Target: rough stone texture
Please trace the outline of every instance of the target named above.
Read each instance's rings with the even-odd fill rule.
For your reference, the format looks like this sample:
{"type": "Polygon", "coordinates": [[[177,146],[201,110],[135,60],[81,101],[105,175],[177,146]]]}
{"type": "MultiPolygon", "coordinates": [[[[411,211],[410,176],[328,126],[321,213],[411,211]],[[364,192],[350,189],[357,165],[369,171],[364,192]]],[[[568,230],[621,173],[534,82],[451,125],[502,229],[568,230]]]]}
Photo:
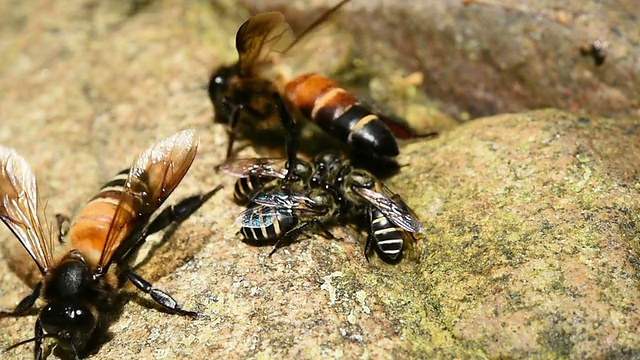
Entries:
{"type": "MultiPolygon", "coordinates": [[[[442,109],[462,119],[484,115],[546,107],[555,107],[594,114],[623,116],[635,113],[640,109],[640,58],[637,2],[629,0],[591,1],[570,0],[559,5],[556,1],[482,0],[415,0],[407,1],[385,0],[369,1],[353,0],[335,16],[347,32],[358,37],[353,50],[365,69],[388,84],[388,77],[415,72],[422,72],[425,80],[420,88],[430,96],[442,102],[442,109]],[[581,48],[587,48],[598,39],[604,43],[607,54],[604,65],[597,67],[591,57],[581,55],[581,48]]],[[[286,7],[286,12],[302,29],[327,8],[338,2],[334,0],[263,1],[257,0],[241,0],[255,11],[286,7]]]]}
{"type": "MultiPolygon", "coordinates": [[[[364,236],[351,228],[333,230],[340,240],[304,239],[268,257],[269,249],[240,243],[233,220],[241,208],[231,202],[233,179],[211,169],[223,159],[225,128],[211,123],[212,111],[204,88],[212,67],[234,59],[233,34],[246,14],[227,3],[165,1],[134,9],[124,2],[88,2],[71,7],[62,3],[2,3],[0,9],[7,19],[2,25],[0,75],[0,144],[16,148],[35,169],[49,213],[77,211],[105,180],[132,161],[135,155],[155,141],[187,126],[198,129],[202,145],[195,163],[168,203],[222,183],[226,187],[155,249],[139,270],[159,287],[172,293],[179,301],[210,316],[210,320],[188,320],[147,308],[149,301],[128,287],[119,316],[111,328],[113,338],[101,347],[93,359],[144,358],[436,358],[631,358],[640,356],[639,321],[639,177],[640,137],[636,119],[583,117],[555,110],[483,118],[446,131],[436,140],[404,144],[400,161],[411,164],[389,181],[425,221],[426,233],[397,265],[384,264],[375,256],[369,264],[362,255],[364,236]]],[[[29,291],[9,267],[21,258],[9,231],[0,230],[4,261],[0,261],[0,307],[11,308],[29,291]]],[[[34,315],[15,319],[0,319],[0,348],[33,336],[34,315]]],[[[2,358],[29,358],[32,347],[27,345],[6,354],[2,358]]],[[[255,156],[253,147],[242,150],[241,156],[255,156]]]]}

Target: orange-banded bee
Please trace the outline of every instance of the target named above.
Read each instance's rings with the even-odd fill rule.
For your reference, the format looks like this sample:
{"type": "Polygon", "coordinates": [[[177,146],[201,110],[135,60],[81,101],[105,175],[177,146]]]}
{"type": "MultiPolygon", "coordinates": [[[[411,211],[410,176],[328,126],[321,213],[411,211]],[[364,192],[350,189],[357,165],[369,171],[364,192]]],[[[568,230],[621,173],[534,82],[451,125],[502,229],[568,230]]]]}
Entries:
{"type": "Polygon", "coordinates": [[[370,109],[332,80],[317,73],[304,74],[287,81],[269,74],[275,62],[275,54],[285,55],[311,31],[350,0],[343,0],[325,13],[296,38],[281,12],[261,13],[251,17],[242,24],[236,35],[236,47],[238,54],[238,63],[218,68],[211,76],[208,90],[216,115],[216,122],[228,123],[230,133],[227,151],[227,160],[231,157],[232,147],[239,127],[252,129],[272,127],[272,122],[267,121],[278,115],[281,123],[287,132],[287,159],[292,162],[296,156],[298,128],[281,99],[286,99],[288,106],[315,123],[332,136],[350,145],[359,154],[376,157],[396,157],[399,152],[396,137],[407,138],[418,136],[408,125],[397,119],[380,115],[370,109]]]}
{"type": "Polygon", "coordinates": [[[404,244],[404,235],[409,232],[414,238],[416,234],[424,232],[424,227],[422,223],[399,195],[394,193],[370,172],[360,169],[355,169],[346,162],[339,172],[333,184],[341,193],[346,208],[353,213],[367,214],[370,222],[370,230],[365,247],[365,256],[368,261],[368,255],[373,242],[381,255],[385,260],[392,261],[398,260],[404,244]]]}
{"type": "Polygon", "coordinates": [[[131,169],[115,176],[85,207],[77,216],[58,246],[53,241],[51,235],[43,230],[42,210],[39,203],[35,177],[26,161],[12,149],[0,147],[0,218],[25,248],[39,269],[42,277],[31,293],[22,300],[12,312],[0,312],[0,316],[19,316],[31,309],[38,298],[42,298],[46,303],[36,320],[34,337],[13,345],[9,349],[31,342],[35,342],[34,359],[42,359],[42,343],[45,338],[55,338],[63,350],[77,358],[84,355],[109,326],[109,313],[120,288],[128,281],[147,294],[158,304],[172,313],[191,317],[199,316],[196,312],[185,310],[168,294],[158,289],[130,269],[129,262],[148,236],[172,224],[186,219],[217,191],[219,187],[205,194],[193,196],[165,209],[152,219],[152,215],[173,191],[185,175],[195,157],[198,143],[193,130],[179,132],[153,146],[137,157],[131,169]]]}
{"type": "Polygon", "coordinates": [[[272,191],[259,193],[251,199],[257,206],[250,207],[237,216],[236,222],[241,226],[240,232],[247,241],[259,244],[272,241],[276,241],[274,248],[271,252],[270,257],[279,247],[292,242],[306,229],[312,225],[322,230],[326,238],[333,239],[333,235],[324,224],[331,222],[338,216],[339,206],[339,200],[334,193],[325,189],[315,189],[308,191],[306,195],[302,195],[279,189],[272,191]]]}

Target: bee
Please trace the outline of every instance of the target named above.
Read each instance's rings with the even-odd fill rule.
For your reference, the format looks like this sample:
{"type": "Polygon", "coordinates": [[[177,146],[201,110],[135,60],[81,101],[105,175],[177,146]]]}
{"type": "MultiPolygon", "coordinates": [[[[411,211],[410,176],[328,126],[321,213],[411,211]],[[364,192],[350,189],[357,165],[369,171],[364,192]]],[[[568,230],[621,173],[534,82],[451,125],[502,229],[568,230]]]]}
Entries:
{"type": "Polygon", "coordinates": [[[21,301],[13,311],[3,311],[0,316],[19,316],[31,309],[38,298],[42,298],[46,303],[40,312],[35,324],[35,337],[10,346],[7,350],[34,341],[34,358],[38,360],[43,357],[42,344],[45,338],[54,338],[62,349],[77,358],[89,350],[88,346],[108,329],[109,315],[120,289],[128,280],[170,313],[197,318],[198,313],[183,309],[173,297],[153,285],[132,271],[129,263],[148,235],[161,230],[171,224],[183,221],[219,190],[220,186],[205,194],[189,197],[151,217],[180,182],[191,165],[197,152],[198,141],[193,130],[185,130],[164,139],[138,156],[130,169],[115,175],[76,217],[63,240],[55,245],[50,234],[43,230],[42,210],[39,203],[35,176],[27,163],[15,150],[0,147],[0,218],[24,247],[37,266],[42,276],[32,292],[21,301]]]}
{"type": "Polygon", "coordinates": [[[313,169],[312,164],[300,159],[295,160],[292,166],[288,166],[287,161],[283,159],[271,158],[250,158],[248,159],[237,159],[222,164],[221,169],[226,172],[239,178],[234,185],[234,200],[240,205],[247,205],[256,194],[260,192],[267,191],[283,185],[283,181],[287,178],[287,188],[292,191],[302,192],[313,173],[313,169]],[[287,170],[291,167],[291,171],[287,170]]]}
{"type": "Polygon", "coordinates": [[[285,20],[284,15],[278,12],[261,13],[251,17],[242,24],[236,35],[237,63],[218,68],[210,78],[208,93],[216,114],[216,122],[228,123],[229,129],[229,140],[227,146],[227,160],[231,157],[232,147],[239,127],[249,125],[250,129],[269,128],[275,115],[279,116],[280,122],[287,132],[286,137],[287,158],[291,163],[296,157],[298,129],[297,124],[287,109],[292,109],[305,118],[314,122],[327,133],[349,145],[357,152],[368,156],[389,158],[397,156],[399,152],[396,136],[403,138],[416,136],[415,132],[404,123],[394,118],[383,116],[373,111],[331,79],[317,73],[302,74],[288,81],[281,78],[275,79],[267,73],[273,66],[275,53],[284,55],[316,27],[350,0],[343,0],[325,13],[296,39],[290,26],[285,20]]]}
{"type": "Polygon", "coordinates": [[[580,47],[580,52],[582,56],[589,56],[593,59],[595,66],[600,66],[604,64],[607,54],[607,44],[604,40],[597,39],[591,43],[588,47],[584,46],[580,47]]]}
{"type": "Polygon", "coordinates": [[[316,157],[310,162],[297,158],[291,167],[287,165],[286,159],[274,158],[258,158],[236,159],[222,164],[220,169],[239,178],[234,185],[234,199],[238,205],[247,205],[256,194],[280,187],[296,193],[301,193],[311,188],[330,187],[328,178],[333,178],[342,164],[342,159],[334,153],[327,153],[316,157]]]}
{"type": "Polygon", "coordinates": [[[320,229],[329,240],[335,238],[325,224],[333,221],[338,214],[340,199],[336,199],[336,194],[324,189],[315,189],[308,191],[304,196],[284,189],[277,189],[273,191],[259,193],[251,199],[257,205],[244,210],[237,218],[235,222],[241,226],[240,232],[247,241],[259,244],[276,240],[274,248],[269,255],[270,256],[279,248],[286,244],[293,242],[304,230],[313,225],[320,229]]]}
{"type": "Polygon", "coordinates": [[[352,214],[366,214],[369,220],[370,230],[365,247],[364,255],[367,260],[372,244],[374,244],[384,260],[391,261],[399,260],[403,247],[406,232],[415,238],[416,234],[424,233],[424,226],[417,216],[409,207],[399,195],[394,193],[371,173],[365,170],[354,168],[346,161],[338,172],[333,184],[340,192],[343,197],[343,204],[352,214]]]}

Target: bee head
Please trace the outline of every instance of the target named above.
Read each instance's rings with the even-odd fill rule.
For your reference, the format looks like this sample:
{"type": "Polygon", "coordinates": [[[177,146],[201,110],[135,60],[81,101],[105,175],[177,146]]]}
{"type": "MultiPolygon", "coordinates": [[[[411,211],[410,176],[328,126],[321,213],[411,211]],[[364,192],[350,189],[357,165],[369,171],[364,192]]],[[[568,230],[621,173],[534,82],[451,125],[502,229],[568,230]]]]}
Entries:
{"type": "Polygon", "coordinates": [[[292,178],[293,181],[307,181],[311,177],[312,169],[311,165],[307,162],[299,159],[298,158],[291,166],[287,163],[286,167],[289,169],[294,176],[292,178]]]}
{"type": "Polygon", "coordinates": [[[61,340],[59,345],[70,347],[73,351],[83,348],[97,324],[97,317],[90,304],[92,300],[92,290],[94,281],[91,271],[80,253],[73,251],[66,255],[58,266],[54,267],[45,279],[44,298],[49,302],[41,311],[39,318],[43,328],[46,332],[61,340]]]}
{"type": "Polygon", "coordinates": [[[80,302],[68,302],[52,301],[43,308],[39,316],[39,320],[45,332],[55,338],[59,339],[59,345],[68,351],[77,352],[85,348],[93,333],[97,325],[97,315],[88,304],[80,302]]]}
{"type": "Polygon", "coordinates": [[[237,64],[234,65],[222,66],[217,69],[212,75],[209,82],[208,89],[209,97],[214,107],[216,114],[216,119],[222,119],[230,117],[230,110],[226,104],[224,99],[227,93],[231,81],[238,76],[238,72],[239,70],[237,64]]]}

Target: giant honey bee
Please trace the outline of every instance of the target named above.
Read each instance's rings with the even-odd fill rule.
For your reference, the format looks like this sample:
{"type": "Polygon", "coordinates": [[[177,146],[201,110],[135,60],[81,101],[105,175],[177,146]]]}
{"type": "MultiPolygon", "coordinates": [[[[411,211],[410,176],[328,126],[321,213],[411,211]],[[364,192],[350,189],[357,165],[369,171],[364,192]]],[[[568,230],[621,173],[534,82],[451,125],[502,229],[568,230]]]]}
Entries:
{"type": "Polygon", "coordinates": [[[172,224],[186,219],[216,192],[220,187],[202,195],[193,196],[165,209],[152,219],[153,214],[173,191],[185,175],[195,157],[198,143],[193,130],[179,132],[161,141],[138,156],[131,168],[118,174],[93,197],[76,217],[59,244],[54,244],[52,236],[43,229],[44,222],[34,175],[26,161],[12,149],[0,147],[0,218],[22,244],[37,266],[42,276],[30,295],[26,296],[12,312],[1,312],[0,316],[19,316],[30,310],[39,297],[46,302],[35,323],[35,337],[12,345],[9,349],[31,342],[35,343],[34,358],[38,360],[43,357],[42,344],[45,338],[54,338],[62,349],[77,358],[89,350],[89,344],[106,331],[109,324],[109,313],[120,288],[128,281],[147,294],[160,306],[175,314],[196,317],[198,313],[183,309],[176,300],[132,271],[129,262],[148,236],[172,224]]]}
{"type": "Polygon", "coordinates": [[[298,38],[294,38],[292,30],[280,12],[261,13],[251,17],[242,24],[236,35],[237,63],[218,68],[210,78],[208,92],[215,111],[216,121],[229,124],[229,140],[227,146],[227,161],[231,156],[237,130],[271,127],[270,119],[277,117],[287,132],[286,137],[287,159],[291,162],[296,158],[298,129],[295,121],[288,110],[290,108],[317,125],[332,136],[350,145],[354,151],[367,156],[391,158],[399,154],[396,137],[407,138],[418,136],[415,132],[396,118],[386,117],[374,112],[334,81],[317,73],[302,74],[288,81],[271,79],[268,73],[274,62],[274,54],[284,55],[316,27],[350,0],[343,0],[325,13],[305,30],[298,38]]]}

